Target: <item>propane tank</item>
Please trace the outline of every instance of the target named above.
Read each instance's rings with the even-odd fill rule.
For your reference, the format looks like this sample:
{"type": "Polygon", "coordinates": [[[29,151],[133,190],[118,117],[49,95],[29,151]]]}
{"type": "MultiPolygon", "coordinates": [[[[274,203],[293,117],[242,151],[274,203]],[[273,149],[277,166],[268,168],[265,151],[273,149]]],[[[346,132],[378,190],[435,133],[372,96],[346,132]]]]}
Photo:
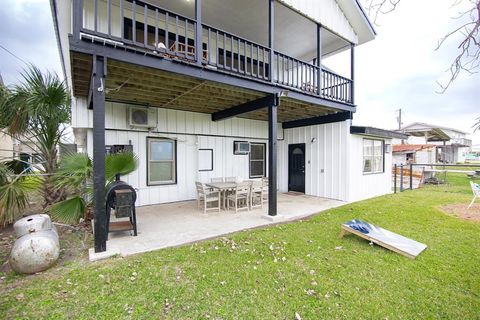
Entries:
{"type": "Polygon", "coordinates": [[[43,271],[51,267],[57,260],[59,256],[59,240],[57,231],[49,216],[45,214],[38,214],[25,217],[19,220],[14,224],[14,228],[17,238],[12,249],[9,262],[12,269],[19,273],[31,274],[43,271]]]}

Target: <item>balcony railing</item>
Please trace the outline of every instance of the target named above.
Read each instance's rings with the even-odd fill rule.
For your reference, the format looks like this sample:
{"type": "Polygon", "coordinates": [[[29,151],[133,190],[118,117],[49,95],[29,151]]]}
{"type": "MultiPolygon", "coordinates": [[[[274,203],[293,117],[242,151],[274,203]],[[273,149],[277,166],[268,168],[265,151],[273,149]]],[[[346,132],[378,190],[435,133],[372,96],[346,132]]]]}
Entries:
{"type": "MultiPolygon", "coordinates": [[[[79,25],[79,32],[85,37],[91,36],[113,41],[117,45],[129,46],[168,58],[177,59],[186,63],[198,63],[196,56],[197,22],[189,18],[156,6],[145,1],[129,0],[81,0],[83,10],[81,15],[74,11],[74,25],[79,25]],[[82,21],[80,25],[76,19],[82,21]]],[[[311,63],[297,59],[276,51],[272,52],[270,48],[202,23],[202,45],[201,64],[215,70],[272,84],[311,95],[348,104],[352,104],[352,81],[311,63]]]]}

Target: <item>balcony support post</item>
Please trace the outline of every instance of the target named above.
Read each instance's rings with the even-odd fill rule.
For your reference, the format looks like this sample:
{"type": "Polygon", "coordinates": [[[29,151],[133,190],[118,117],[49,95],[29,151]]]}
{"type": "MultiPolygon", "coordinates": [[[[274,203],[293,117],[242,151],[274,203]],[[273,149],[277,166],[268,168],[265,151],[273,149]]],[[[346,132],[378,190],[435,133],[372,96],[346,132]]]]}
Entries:
{"type": "Polygon", "coordinates": [[[274,58],[274,32],[275,34],[274,25],[274,10],[275,0],[268,0],[269,24],[269,33],[268,37],[269,51],[269,60],[268,77],[270,82],[273,82],[273,72],[274,66],[273,62],[274,58]]]}
{"type": "Polygon", "coordinates": [[[269,181],[268,188],[268,215],[271,217],[277,216],[277,110],[280,102],[280,98],[278,94],[276,94],[273,99],[273,103],[268,106],[268,177],[269,181]]]}
{"type": "Polygon", "coordinates": [[[73,6],[72,10],[73,14],[72,29],[73,36],[76,40],[80,40],[80,31],[83,25],[83,0],[73,0],[73,6]]]}
{"type": "Polygon", "coordinates": [[[102,252],[106,251],[107,232],[107,224],[105,198],[105,98],[106,58],[94,55],[93,58],[93,83],[92,87],[93,113],[93,185],[94,219],[94,246],[95,252],[102,252]]]}
{"type": "Polygon", "coordinates": [[[354,101],[354,89],[355,85],[354,80],[355,73],[354,71],[355,67],[354,60],[355,53],[354,52],[355,46],[352,42],[350,49],[350,58],[351,62],[350,64],[351,68],[350,75],[351,80],[350,103],[352,104],[356,103],[354,101]]]}
{"type": "MultiPolygon", "coordinates": [[[[202,15],[202,0],[195,0],[195,18],[196,22],[195,27],[195,55],[196,63],[199,65],[203,64],[202,63],[203,57],[203,38],[202,15]]],[[[207,50],[210,49],[209,47],[207,50]]]]}
{"type": "Polygon", "coordinates": [[[318,78],[317,85],[318,86],[317,91],[318,95],[322,96],[322,65],[321,61],[322,51],[322,41],[321,36],[322,26],[319,24],[317,24],[317,56],[316,60],[317,60],[318,71],[317,78],[318,78]]]}

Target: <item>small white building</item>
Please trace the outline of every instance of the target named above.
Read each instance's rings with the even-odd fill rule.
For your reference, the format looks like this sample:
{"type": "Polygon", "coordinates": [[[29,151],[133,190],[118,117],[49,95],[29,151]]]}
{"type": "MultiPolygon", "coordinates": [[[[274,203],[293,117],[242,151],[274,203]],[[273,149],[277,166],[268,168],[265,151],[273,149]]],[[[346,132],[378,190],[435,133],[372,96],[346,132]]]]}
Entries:
{"type": "Polygon", "coordinates": [[[393,147],[393,164],[401,165],[401,164],[405,165],[413,163],[426,164],[432,164],[436,163],[437,149],[436,151],[437,146],[430,144],[394,144],[393,147]]]}

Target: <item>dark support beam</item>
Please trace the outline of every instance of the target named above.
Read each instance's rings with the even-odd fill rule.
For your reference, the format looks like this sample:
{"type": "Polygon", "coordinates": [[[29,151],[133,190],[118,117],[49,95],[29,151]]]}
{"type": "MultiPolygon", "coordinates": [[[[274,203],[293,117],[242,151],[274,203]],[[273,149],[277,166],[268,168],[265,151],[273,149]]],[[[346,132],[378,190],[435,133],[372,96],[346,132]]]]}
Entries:
{"type": "Polygon", "coordinates": [[[355,75],[354,69],[355,67],[354,60],[355,52],[354,54],[355,45],[353,44],[351,44],[350,53],[350,58],[351,62],[350,64],[351,68],[351,72],[350,77],[352,82],[351,85],[351,101],[350,99],[351,104],[353,104],[355,103],[354,98],[354,93],[355,83],[354,79],[355,75]]]}
{"type": "Polygon", "coordinates": [[[223,120],[245,113],[251,112],[260,109],[273,105],[276,103],[278,104],[278,96],[273,94],[251,101],[247,102],[243,104],[235,106],[231,108],[219,111],[212,114],[212,121],[216,121],[223,120]]]}
{"type": "Polygon", "coordinates": [[[303,119],[295,120],[282,123],[282,128],[285,129],[314,125],[337,122],[346,120],[353,119],[353,115],[352,112],[340,112],[338,113],[332,114],[303,119]]]}
{"type": "Polygon", "coordinates": [[[276,97],[273,104],[268,106],[268,140],[269,138],[268,149],[269,153],[268,158],[268,176],[269,180],[268,191],[268,216],[277,216],[277,111],[279,103],[278,97],[276,97]]]}
{"type": "Polygon", "coordinates": [[[72,11],[73,15],[72,20],[72,33],[74,38],[76,39],[80,39],[80,31],[82,27],[83,23],[83,0],[73,0],[73,6],[72,11]]]}
{"type": "Polygon", "coordinates": [[[268,44],[270,49],[269,54],[269,70],[268,77],[271,82],[273,82],[273,73],[274,65],[273,67],[274,53],[274,15],[275,17],[274,10],[275,0],[268,0],[269,24],[268,44]]]}
{"type": "Polygon", "coordinates": [[[322,51],[322,41],[321,34],[322,28],[320,24],[317,24],[317,59],[316,57],[318,69],[318,73],[317,77],[318,77],[317,85],[318,95],[322,95],[322,65],[321,61],[322,51]]]}
{"type": "Polygon", "coordinates": [[[203,54],[203,39],[202,16],[202,0],[195,0],[195,18],[196,22],[195,27],[195,57],[197,64],[201,65],[202,64],[203,54]]]}
{"type": "Polygon", "coordinates": [[[106,58],[98,56],[93,56],[93,68],[94,72],[93,77],[92,95],[93,105],[93,165],[94,219],[94,244],[95,252],[101,252],[106,251],[107,231],[107,225],[105,199],[105,88],[106,66],[106,58]]]}

